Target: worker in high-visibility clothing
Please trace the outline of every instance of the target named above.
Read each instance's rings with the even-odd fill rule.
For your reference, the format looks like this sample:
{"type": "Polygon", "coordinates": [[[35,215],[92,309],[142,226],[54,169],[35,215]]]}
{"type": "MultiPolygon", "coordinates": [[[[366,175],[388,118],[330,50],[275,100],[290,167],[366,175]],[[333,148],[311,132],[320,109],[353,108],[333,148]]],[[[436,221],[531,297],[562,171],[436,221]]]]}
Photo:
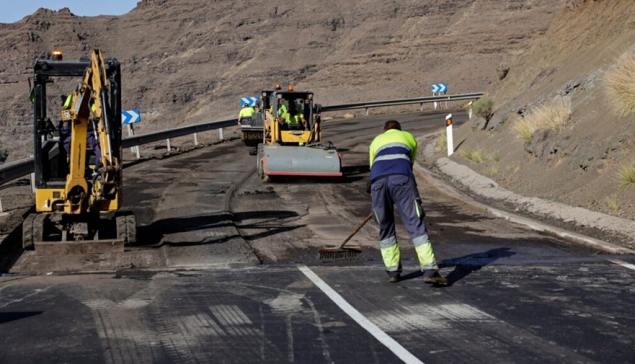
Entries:
{"type": "Polygon", "coordinates": [[[303,124],[304,129],[308,129],[308,123],[304,116],[302,112],[297,110],[296,104],[292,99],[289,103],[289,110],[284,109],[284,110],[281,114],[279,108],[279,116],[282,122],[287,124],[287,126],[292,125],[296,125],[303,124]]]}
{"type": "Polygon", "coordinates": [[[417,141],[411,133],[402,130],[399,122],[395,120],[390,120],[385,123],[382,134],[378,135],[372,142],[369,149],[370,163],[371,170],[369,188],[372,199],[372,214],[380,229],[380,245],[382,257],[389,277],[389,282],[399,282],[402,270],[399,247],[395,231],[394,204],[398,208],[403,224],[413,241],[422,272],[424,282],[439,285],[448,285],[447,279],[440,275],[432,247],[424,221],[425,213],[421,206],[421,202],[412,168],[416,159],[417,147],[417,141]]]}
{"type": "Polygon", "coordinates": [[[247,118],[251,118],[255,112],[256,112],[254,108],[249,105],[250,104],[245,103],[239,113],[238,120],[238,126],[241,126],[243,119],[247,118]]]}

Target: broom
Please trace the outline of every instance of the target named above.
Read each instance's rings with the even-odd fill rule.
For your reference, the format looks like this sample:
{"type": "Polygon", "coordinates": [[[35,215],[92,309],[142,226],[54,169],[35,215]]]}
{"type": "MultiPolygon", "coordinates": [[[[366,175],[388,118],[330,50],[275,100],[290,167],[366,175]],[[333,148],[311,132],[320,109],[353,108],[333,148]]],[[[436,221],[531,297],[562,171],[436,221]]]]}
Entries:
{"type": "Polygon", "coordinates": [[[352,246],[344,247],[347,242],[372,218],[372,212],[364,220],[342,243],[339,247],[324,248],[319,251],[319,259],[324,260],[330,260],[351,259],[355,258],[359,254],[361,253],[361,246],[352,246]]]}

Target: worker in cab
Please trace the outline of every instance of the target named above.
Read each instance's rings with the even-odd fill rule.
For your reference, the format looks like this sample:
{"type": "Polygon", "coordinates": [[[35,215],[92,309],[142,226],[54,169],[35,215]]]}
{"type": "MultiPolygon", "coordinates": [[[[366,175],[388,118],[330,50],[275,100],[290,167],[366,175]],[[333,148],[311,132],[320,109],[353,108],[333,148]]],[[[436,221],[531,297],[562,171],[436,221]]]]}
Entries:
{"type": "Polygon", "coordinates": [[[251,119],[251,118],[256,111],[255,110],[255,109],[248,104],[244,103],[242,108],[239,113],[237,126],[241,126],[243,121],[243,120],[247,118],[251,119]]]}
{"type": "Polygon", "coordinates": [[[297,128],[297,126],[301,124],[305,130],[308,130],[308,121],[304,118],[304,114],[300,111],[298,111],[295,102],[291,101],[290,100],[288,109],[282,114],[279,113],[281,121],[288,127],[293,128],[297,128]]]}
{"type": "MultiPolygon", "coordinates": [[[[87,130],[87,147],[92,149],[96,158],[95,170],[98,170],[101,166],[101,154],[99,140],[96,134],[97,128],[95,124],[95,119],[96,104],[91,99],[91,113],[89,118],[89,122],[87,130]]],[[[63,141],[63,145],[67,155],[67,159],[70,158],[71,128],[70,123],[62,122],[64,124],[60,126],[60,134],[63,141]]],[[[63,103],[62,110],[66,110],[72,108],[73,98],[73,94],[69,94],[67,97],[62,96],[63,103]]]]}

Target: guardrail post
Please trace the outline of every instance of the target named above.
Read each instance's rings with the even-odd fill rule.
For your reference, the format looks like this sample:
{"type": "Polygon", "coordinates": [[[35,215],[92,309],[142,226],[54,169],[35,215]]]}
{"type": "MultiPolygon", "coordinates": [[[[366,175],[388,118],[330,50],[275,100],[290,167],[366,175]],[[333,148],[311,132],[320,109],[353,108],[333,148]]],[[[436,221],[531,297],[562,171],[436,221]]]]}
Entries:
{"type": "Polygon", "coordinates": [[[3,208],[2,205],[1,196],[0,198],[0,215],[4,214],[3,208]]]}
{"type": "Polygon", "coordinates": [[[420,103],[420,111],[424,111],[424,103],[422,103],[424,102],[420,103]]]}
{"type": "Polygon", "coordinates": [[[452,114],[448,114],[446,117],[446,127],[447,145],[447,149],[448,157],[452,155],[454,151],[453,141],[452,120],[452,114]]]}
{"type": "Polygon", "coordinates": [[[198,142],[197,133],[194,133],[194,143],[196,147],[198,144],[198,142]]]}
{"type": "Polygon", "coordinates": [[[167,151],[170,152],[171,152],[170,138],[169,140],[169,137],[166,141],[167,143],[167,151]]]}
{"type": "MultiPolygon", "coordinates": [[[[136,154],[136,158],[139,159],[140,159],[140,150],[139,146],[134,146],[132,147],[131,148],[131,152],[136,154]]],[[[132,124],[127,124],[128,132],[129,136],[132,137],[134,136],[134,130],[132,124]]]]}
{"type": "Polygon", "coordinates": [[[370,115],[369,114],[369,108],[367,107],[366,106],[365,111],[366,116],[370,115]]]}
{"type": "Polygon", "coordinates": [[[471,119],[472,117],[473,110],[472,112],[472,106],[473,102],[471,100],[468,104],[468,118],[471,119]]]}
{"type": "Polygon", "coordinates": [[[224,140],[223,133],[223,129],[221,128],[219,128],[219,138],[220,140],[224,140]]]}

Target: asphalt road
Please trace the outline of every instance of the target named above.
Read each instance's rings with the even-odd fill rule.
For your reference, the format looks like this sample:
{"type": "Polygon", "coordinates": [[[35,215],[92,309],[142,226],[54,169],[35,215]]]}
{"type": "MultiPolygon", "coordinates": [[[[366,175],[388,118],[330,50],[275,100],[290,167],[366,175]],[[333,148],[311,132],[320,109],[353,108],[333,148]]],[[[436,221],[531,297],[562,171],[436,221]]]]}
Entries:
{"type": "MultiPolygon", "coordinates": [[[[126,169],[125,204],[139,216],[141,244],[122,253],[93,256],[41,257],[31,253],[16,254],[10,272],[53,273],[49,276],[14,275],[0,278],[0,327],[4,336],[0,346],[0,362],[130,363],[159,362],[215,362],[230,363],[263,362],[331,363],[346,362],[503,363],[566,362],[631,363],[635,354],[635,264],[633,257],[612,257],[497,219],[440,193],[421,182],[419,186],[437,259],[452,284],[446,288],[429,287],[421,281],[411,243],[403,230],[398,231],[405,264],[405,280],[397,284],[387,284],[377,246],[377,227],[368,223],[350,243],[363,247],[363,254],[353,261],[319,261],[316,249],[340,242],[369,213],[370,201],[364,190],[368,170],[366,153],[369,142],[380,130],[386,115],[327,123],[323,134],[341,150],[346,178],[334,180],[284,180],[268,185],[254,175],[255,159],[238,140],[170,158],[131,164],[126,169]],[[67,272],[107,270],[100,275],[67,272]]],[[[394,115],[406,129],[420,136],[443,127],[445,113],[394,115]]],[[[465,120],[459,113],[454,122],[465,120]]]]}

